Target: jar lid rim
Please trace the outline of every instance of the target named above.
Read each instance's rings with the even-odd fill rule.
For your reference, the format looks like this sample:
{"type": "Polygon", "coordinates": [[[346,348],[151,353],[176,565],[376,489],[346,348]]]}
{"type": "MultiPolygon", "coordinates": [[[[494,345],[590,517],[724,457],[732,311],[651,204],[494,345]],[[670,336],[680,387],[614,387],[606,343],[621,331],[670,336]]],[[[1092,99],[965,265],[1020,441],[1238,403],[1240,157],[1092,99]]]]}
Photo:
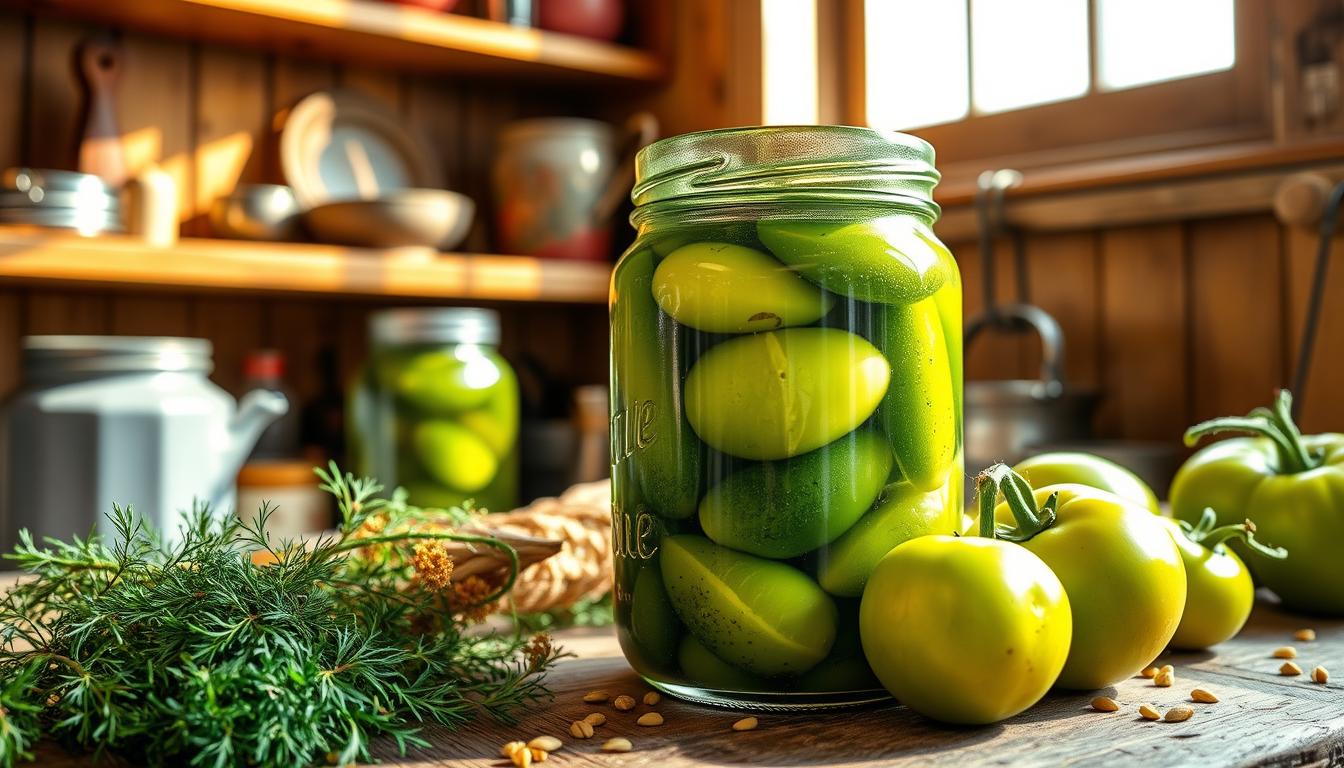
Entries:
{"type": "Polygon", "coordinates": [[[159,372],[172,371],[209,373],[213,367],[211,342],[205,339],[177,337],[72,335],[35,335],[22,338],[23,356],[26,374],[118,372],[159,372]]]}
{"type": "Polygon", "coordinates": [[[432,343],[497,345],[500,337],[499,313],[490,309],[466,307],[438,307],[434,308],[399,308],[379,311],[370,316],[369,324],[370,340],[375,344],[432,343]]]}

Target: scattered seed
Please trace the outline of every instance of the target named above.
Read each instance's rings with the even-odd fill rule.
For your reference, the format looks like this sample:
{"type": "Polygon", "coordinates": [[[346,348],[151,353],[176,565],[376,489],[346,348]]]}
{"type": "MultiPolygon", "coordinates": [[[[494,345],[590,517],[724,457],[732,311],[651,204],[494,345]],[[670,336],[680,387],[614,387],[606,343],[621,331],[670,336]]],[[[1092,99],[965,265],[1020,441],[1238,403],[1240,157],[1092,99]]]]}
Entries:
{"type": "Polygon", "coordinates": [[[1119,711],[1119,706],[1117,702],[1109,697],[1101,696],[1094,698],[1091,702],[1091,707],[1098,712],[1105,712],[1109,713],[1119,711]]]}
{"type": "Polygon", "coordinates": [[[558,738],[548,735],[545,735],[534,738],[525,745],[530,748],[543,750],[549,752],[556,751],[562,748],[563,742],[558,738]]]}
{"type": "Polygon", "coordinates": [[[613,705],[617,710],[624,711],[632,710],[636,706],[636,702],[633,697],[626,695],[619,695],[614,700],[613,705]]]}
{"type": "Polygon", "coordinates": [[[584,695],[583,701],[587,703],[599,703],[607,701],[609,697],[608,691],[603,690],[593,690],[584,695]]]}
{"type": "Polygon", "coordinates": [[[1286,661],[1279,669],[1279,673],[1284,676],[1293,676],[1300,675],[1302,672],[1301,668],[1296,664],[1290,661],[1286,661]]]}
{"type": "Polygon", "coordinates": [[[549,754],[546,750],[535,748],[529,748],[533,762],[536,763],[544,762],[548,759],[549,754]]]}
{"type": "Polygon", "coordinates": [[[1159,670],[1159,668],[1155,666],[1149,666],[1140,671],[1140,675],[1145,678],[1151,679],[1155,677],[1159,670]]]}
{"type": "Polygon", "coordinates": [[[734,722],[731,727],[735,731],[746,731],[755,729],[758,725],[758,719],[755,717],[747,717],[734,722]]]}
{"type": "Polygon", "coordinates": [[[1170,664],[1164,664],[1158,671],[1165,671],[1170,672],[1174,674],[1174,666],[1170,664]]]}
{"type": "Polygon", "coordinates": [[[594,733],[593,725],[583,720],[579,720],[571,723],[570,728],[570,734],[576,738],[583,739],[591,738],[594,733]]]}
{"type": "Polygon", "coordinates": [[[1302,642],[1311,642],[1316,640],[1316,633],[1314,629],[1310,628],[1304,628],[1296,631],[1293,636],[1295,640],[1302,642]]]}
{"type": "Polygon", "coordinates": [[[525,749],[527,746],[523,741],[513,741],[505,744],[501,747],[501,755],[506,758],[512,758],[514,753],[521,749],[525,749]]]}
{"type": "Polygon", "coordinates": [[[1208,690],[1203,688],[1196,688],[1191,691],[1190,696],[1193,701],[1203,703],[1218,703],[1219,700],[1217,696],[1208,690]]]}
{"type": "Polygon", "coordinates": [[[1153,677],[1153,684],[1158,687],[1171,687],[1174,683],[1174,672],[1168,667],[1164,667],[1153,677]]]}
{"type": "Polygon", "coordinates": [[[658,692],[649,691],[643,697],[643,702],[645,705],[652,706],[657,705],[661,700],[661,696],[658,692]]]}
{"type": "Polygon", "coordinates": [[[659,712],[647,712],[640,716],[636,721],[639,726],[661,726],[664,722],[664,718],[659,712]]]}
{"type": "Polygon", "coordinates": [[[515,768],[530,768],[533,762],[533,756],[531,751],[524,746],[513,753],[510,757],[510,759],[515,768]]]}
{"type": "Polygon", "coordinates": [[[1272,654],[1272,658],[1285,659],[1293,659],[1297,657],[1297,654],[1295,648],[1291,646],[1283,646],[1274,650],[1272,654]]]}
{"type": "Polygon", "coordinates": [[[1173,723],[1178,722],[1182,722],[1190,719],[1194,713],[1193,709],[1186,707],[1174,707],[1167,711],[1164,717],[1164,721],[1173,723]]]}
{"type": "Polygon", "coordinates": [[[1311,677],[1314,683],[1325,684],[1328,682],[1329,676],[1328,671],[1322,666],[1316,666],[1311,673],[1311,677]]]}
{"type": "Polygon", "coordinates": [[[628,739],[618,737],[607,740],[602,746],[602,750],[608,752],[630,752],[633,748],[632,742],[628,739]]]}
{"type": "Polygon", "coordinates": [[[597,727],[606,724],[607,718],[605,714],[599,712],[595,712],[589,714],[582,719],[593,727],[597,727]]]}
{"type": "Polygon", "coordinates": [[[1144,704],[1139,706],[1139,712],[1142,717],[1147,720],[1154,721],[1161,719],[1162,713],[1148,704],[1144,704]]]}

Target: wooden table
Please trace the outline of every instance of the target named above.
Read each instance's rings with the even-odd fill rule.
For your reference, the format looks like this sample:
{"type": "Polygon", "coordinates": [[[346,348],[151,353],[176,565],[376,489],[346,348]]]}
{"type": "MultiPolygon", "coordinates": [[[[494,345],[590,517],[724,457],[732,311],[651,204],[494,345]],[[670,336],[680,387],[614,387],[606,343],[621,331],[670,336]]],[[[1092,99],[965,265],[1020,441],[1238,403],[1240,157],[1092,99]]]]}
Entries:
{"type": "MultiPolygon", "coordinates": [[[[942,726],[893,704],[848,710],[794,715],[760,714],[758,730],[734,733],[729,727],[743,713],[684,703],[665,697],[656,708],[667,719],[663,727],[639,727],[633,722],[648,706],[620,713],[610,705],[584,705],[581,695],[597,688],[640,698],[649,689],[626,664],[610,630],[569,630],[556,638],[578,657],[564,660],[550,676],[555,701],[538,706],[515,728],[482,721],[454,733],[431,725],[425,731],[434,746],[400,758],[389,744],[376,752],[385,764],[412,767],[492,768],[509,765],[497,756],[502,743],[549,733],[565,740],[565,748],[553,754],[547,766],[650,768],[739,765],[782,766],[911,766],[915,765],[1128,766],[1323,766],[1344,764],[1344,621],[1310,620],[1281,613],[1262,603],[1241,636],[1212,653],[1174,654],[1167,659],[1177,670],[1175,686],[1159,689],[1143,678],[1130,679],[1102,692],[1123,704],[1121,713],[1094,713],[1087,704],[1096,693],[1051,695],[1024,714],[998,725],[978,728],[942,726]],[[1307,676],[1281,677],[1271,651],[1282,645],[1295,645],[1305,674],[1318,664],[1337,672],[1340,683],[1312,684],[1307,676]],[[1182,703],[1195,709],[1195,717],[1180,724],[1140,720],[1136,710],[1142,702],[1165,709],[1182,703]],[[591,740],[577,741],[568,736],[568,723],[596,710],[610,718],[591,740]],[[601,754],[600,743],[613,736],[630,737],[636,750],[626,754],[601,754]],[[1196,686],[1210,689],[1222,700],[1216,704],[1190,703],[1189,692],[1196,686]],[[1293,642],[1292,632],[1307,625],[1317,629],[1317,642],[1293,642]]],[[[38,764],[55,768],[88,764],[52,749],[44,750],[38,764]]]]}

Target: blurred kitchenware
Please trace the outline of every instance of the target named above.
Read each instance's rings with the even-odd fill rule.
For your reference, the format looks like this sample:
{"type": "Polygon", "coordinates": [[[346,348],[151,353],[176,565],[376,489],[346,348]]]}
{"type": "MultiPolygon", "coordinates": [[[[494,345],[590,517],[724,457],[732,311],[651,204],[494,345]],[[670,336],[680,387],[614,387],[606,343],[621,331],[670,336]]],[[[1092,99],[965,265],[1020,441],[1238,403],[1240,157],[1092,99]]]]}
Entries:
{"type": "Polygon", "coordinates": [[[486,0],[486,18],[491,20],[516,26],[531,27],[535,25],[535,0],[486,0]]]}
{"type": "Polygon", "coordinates": [[[383,105],[357,93],[337,90],[316,92],[304,98],[288,112],[280,137],[280,152],[283,174],[295,197],[304,209],[332,202],[376,198],[385,191],[412,188],[441,188],[443,183],[439,162],[428,145],[383,105]]]}
{"type": "Polygon", "coordinates": [[[500,135],[498,152],[492,171],[497,221],[498,247],[503,252],[555,258],[602,260],[609,258],[613,215],[626,197],[633,182],[633,155],[657,137],[657,120],[649,113],[638,113],[629,119],[623,135],[607,123],[577,118],[545,118],[520,121],[505,126],[500,135]]]}
{"type": "Polygon", "coordinates": [[[3,451],[5,526],[0,532],[0,549],[12,548],[19,528],[28,528],[37,541],[47,536],[65,539],[94,531],[113,538],[116,533],[108,516],[114,504],[132,508],[173,541],[178,535],[182,512],[197,502],[208,503],[216,515],[233,514],[235,476],[260,433],[289,406],[282,396],[266,391],[251,391],[238,403],[206,378],[212,367],[210,342],[199,339],[158,337],[34,336],[23,339],[23,383],[4,406],[3,451]]]}
{"type": "Polygon", "coordinates": [[[573,418],[577,434],[578,448],[573,479],[576,483],[588,482],[610,477],[610,405],[607,386],[601,385],[586,385],[575,388],[573,418]]]}
{"type": "Polygon", "coordinates": [[[85,234],[122,230],[121,202],[114,190],[98,177],[77,172],[26,168],[9,168],[0,178],[0,222],[78,230],[85,234]]]}
{"type": "Polygon", "coordinates": [[[253,460],[244,465],[237,476],[237,516],[244,521],[255,521],[263,504],[267,505],[269,512],[264,529],[277,542],[323,531],[331,525],[331,497],[318,488],[312,462],[300,460],[253,460]]]}
{"type": "Polygon", "coordinates": [[[124,219],[128,233],[141,236],[149,245],[157,247],[168,247],[176,243],[178,232],[178,197],[176,184],[172,176],[155,166],[149,166],[126,184],[123,195],[125,212],[124,219]]]}
{"type": "Polygon", "coordinates": [[[83,89],[82,134],[78,148],[78,168],[82,172],[96,175],[115,188],[129,181],[130,175],[124,155],[121,134],[117,117],[117,90],[124,66],[122,50],[117,40],[110,35],[100,35],[80,42],[75,54],[75,69],[83,89]]]}
{"type": "Polygon", "coordinates": [[[429,10],[445,13],[450,12],[457,4],[459,0],[387,0],[387,2],[404,5],[423,8],[429,10]]]}
{"type": "Polygon", "coordinates": [[[459,244],[470,228],[475,206],[470,198],[455,192],[431,189],[405,189],[387,192],[376,199],[329,202],[312,208],[303,214],[303,221],[314,237],[323,242],[373,248],[387,248],[409,246],[428,246],[447,251],[459,244]]]}
{"type": "Polygon", "coordinates": [[[537,25],[543,29],[607,41],[615,40],[622,31],[625,15],[624,0],[537,0],[537,25]]]}
{"type": "Polygon", "coordinates": [[[269,184],[243,184],[235,188],[233,192],[214,201],[210,211],[211,232],[218,237],[234,239],[268,241],[290,241],[299,239],[302,234],[301,209],[290,186],[269,184]]]}

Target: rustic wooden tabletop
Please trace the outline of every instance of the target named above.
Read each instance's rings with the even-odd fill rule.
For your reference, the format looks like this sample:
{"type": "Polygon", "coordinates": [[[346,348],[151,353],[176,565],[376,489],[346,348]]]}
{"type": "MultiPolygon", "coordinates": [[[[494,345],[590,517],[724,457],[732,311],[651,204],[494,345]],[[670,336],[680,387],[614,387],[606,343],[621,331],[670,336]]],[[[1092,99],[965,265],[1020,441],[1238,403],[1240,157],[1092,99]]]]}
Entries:
{"type": "MultiPolygon", "coordinates": [[[[893,704],[832,712],[790,715],[760,713],[757,730],[736,733],[729,727],[745,713],[689,704],[666,697],[654,707],[666,718],[663,726],[642,728],[634,722],[649,706],[619,713],[609,704],[583,704],[582,694],[595,688],[640,697],[651,689],[626,665],[611,630],[569,630],[557,634],[558,641],[577,656],[562,661],[549,679],[555,700],[535,706],[516,727],[481,721],[456,732],[428,725],[425,734],[434,745],[402,757],[388,744],[376,752],[384,764],[414,768],[498,768],[509,764],[498,756],[502,743],[550,733],[566,742],[547,762],[557,768],[601,766],[628,768],[683,768],[732,765],[801,766],[1013,765],[1018,766],[1196,766],[1203,768],[1242,766],[1344,766],[1344,683],[1314,684],[1307,674],[1317,664],[1336,671],[1344,681],[1344,621],[1325,621],[1284,614],[1262,602],[1242,635],[1212,652],[1172,655],[1163,660],[1176,666],[1176,685],[1160,689],[1144,678],[1130,679],[1102,692],[1122,704],[1119,714],[1097,713],[1087,705],[1098,692],[1053,694],[1024,714],[1000,724],[976,728],[943,726],[893,704]],[[1196,710],[1193,718],[1181,724],[1141,720],[1136,708],[1145,702],[1162,709],[1184,704],[1196,710]],[[609,718],[590,740],[575,740],[567,733],[570,722],[596,710],[609,718]],[[1282,677],[1272,651],[1282,645],[1295,645],[1303,676],[1282,677]],[[630,738],[635,750],[621,755],[600,752],[601,743],[615,735],[630,738]],[[1208,688],[1221,699],[1215,704],[1193,703],[1188,696],[1194,687],[1208,688]],[[1294,630],[1312,626],[1319,637],[1313,642],[1293,641],[1294,630]]],[[[58,768],[89,765],[50,746],[40,753],[38,764],[58,768]]]]}

